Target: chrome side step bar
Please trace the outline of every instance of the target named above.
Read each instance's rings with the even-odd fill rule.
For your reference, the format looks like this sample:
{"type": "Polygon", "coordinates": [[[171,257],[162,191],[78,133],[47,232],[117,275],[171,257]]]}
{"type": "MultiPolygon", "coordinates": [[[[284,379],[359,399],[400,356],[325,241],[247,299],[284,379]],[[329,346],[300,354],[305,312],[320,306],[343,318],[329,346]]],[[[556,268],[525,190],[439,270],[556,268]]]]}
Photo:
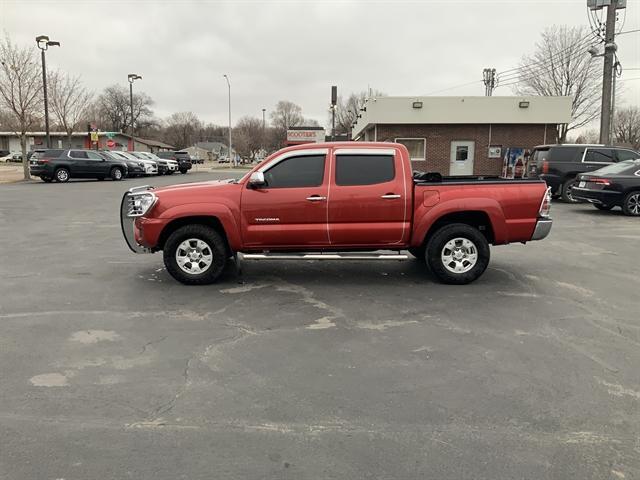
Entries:
{"type": "Polygon", "coordinates": [[[402,261],[410,258],[405,254],[395,254],[363,253],[325,253],[303,254],[289,254],[277,253],[243,254],[241,259],[252,260],[347,260],[351,261],[362,260],[391,260],[402,261]]]}

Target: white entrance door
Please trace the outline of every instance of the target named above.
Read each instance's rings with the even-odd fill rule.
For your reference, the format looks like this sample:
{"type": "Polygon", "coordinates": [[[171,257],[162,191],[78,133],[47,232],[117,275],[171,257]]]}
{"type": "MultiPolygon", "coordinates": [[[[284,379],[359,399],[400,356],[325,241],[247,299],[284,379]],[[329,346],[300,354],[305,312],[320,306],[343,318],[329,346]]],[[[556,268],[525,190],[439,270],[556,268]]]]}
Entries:
{"type": "Polygon", "coordinates": [[[449,175],[452,176],[473,175],[474,167],[474,155],[475,145],[473,141],[451,141],[450,168],[449,175]]]}

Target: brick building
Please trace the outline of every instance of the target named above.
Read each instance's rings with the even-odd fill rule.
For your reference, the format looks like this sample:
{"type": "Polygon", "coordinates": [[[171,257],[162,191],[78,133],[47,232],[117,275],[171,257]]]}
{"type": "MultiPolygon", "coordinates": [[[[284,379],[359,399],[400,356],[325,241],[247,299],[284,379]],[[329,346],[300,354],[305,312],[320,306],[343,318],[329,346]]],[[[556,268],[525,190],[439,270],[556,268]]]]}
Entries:
{"type": "Polygon", "coordinates": [[[353,126],[352,135],[355,141],[384,141],[397,142],[406,145],[410,153],[415,170],[436,171],[446,175],[500,175],[503,164],[503,157],[508,149],[530,149],[537,145],[557,142],[557,125],[567,123],[571,120],[571,97],[379,97],[368,99],[353,126]]]}

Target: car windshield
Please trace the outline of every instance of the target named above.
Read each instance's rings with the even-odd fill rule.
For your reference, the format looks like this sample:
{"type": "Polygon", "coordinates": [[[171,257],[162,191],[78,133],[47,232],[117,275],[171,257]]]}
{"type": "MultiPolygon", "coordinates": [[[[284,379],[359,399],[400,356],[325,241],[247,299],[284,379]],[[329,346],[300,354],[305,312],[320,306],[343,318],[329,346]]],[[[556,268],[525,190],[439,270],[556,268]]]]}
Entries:
{"type": "Polygon", "coordinates": [[[607,166],[600,169],[592,173],[595,174],[619,174],[632,173],[636,171],[640,166],[640,159],[635,159],[633,160],[628,160],[607,166]]]}

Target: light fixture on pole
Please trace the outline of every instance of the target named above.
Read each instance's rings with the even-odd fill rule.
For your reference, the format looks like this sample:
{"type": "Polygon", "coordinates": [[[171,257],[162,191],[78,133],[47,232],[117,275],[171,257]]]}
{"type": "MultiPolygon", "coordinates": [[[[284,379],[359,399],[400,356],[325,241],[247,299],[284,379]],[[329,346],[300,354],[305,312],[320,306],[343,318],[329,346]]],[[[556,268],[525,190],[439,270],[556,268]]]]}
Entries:
{"type": "Polygon", "coordinates": [[[226,80],[228,87],[228,129],[229,127],[228,136],[228,155],[230,166],[231,168],[235,163],[235,157],[232,161],[232,142],[231,138],[232,132],[231,133],[232,128],[231,123],[231,92],[230,79],[228,75],[224,74],[223,76],[226,80]]]}
{"type": "Polygon", "coordinates": [[[46,144],[47,148],[51,148],[51,144],[49,124],[48,106],[47,85],[46,63],[45,56],[46,49],[47,51],[49,46],[60,46],[60,42],[50,40],[48,36],[44,35],[40,35],[35,38],[38,47],[41,51],[42,72],[43,80],[43,95],[45,119],[45,126],[46,144]]]}
{"type": "Polygon", "coordinates": [[[128,74],[128,81],[130,85],[130,113],[131,117],[130,132],[131,138],[132,150],[135,150],[135,142],[133,138],[134,136],[134,120],[133,97],[133,84],[135,80],[142,79],[141,75],[130,73],[132,74],[128,74]]]}

